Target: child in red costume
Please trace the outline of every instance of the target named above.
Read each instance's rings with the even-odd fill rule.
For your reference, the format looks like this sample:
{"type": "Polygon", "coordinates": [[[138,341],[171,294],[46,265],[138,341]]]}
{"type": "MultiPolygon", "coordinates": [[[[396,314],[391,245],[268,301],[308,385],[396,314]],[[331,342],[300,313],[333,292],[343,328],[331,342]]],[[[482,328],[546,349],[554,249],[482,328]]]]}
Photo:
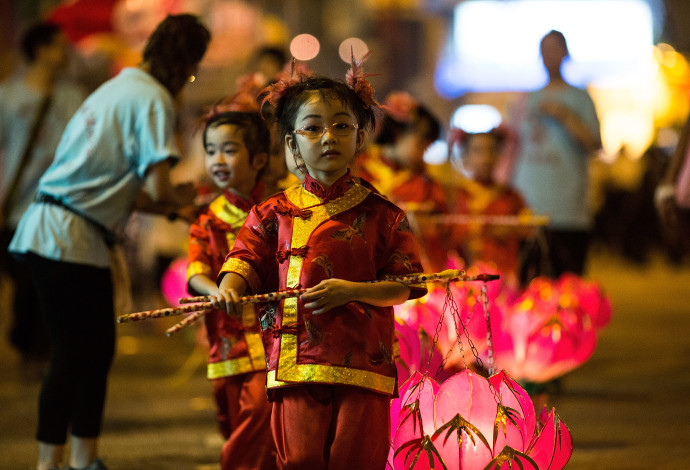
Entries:
{"type": "Polygon", "coordinates": [[[529,211],[521,195],[511,187],[495,182],[493,174],[501,149],[507,136],[505,131],[501,128],[482,133],[467,133],[457,130],[451,133],[461,146],[462,166],[467,176],[462,180],[456,195],[453,210],[455,214],[472,216],[468,221],[454,226],[452,241],[458,252],[469,265],[479,261],[493,263],[503,275],[516,283],[521,241],[531,229],[515,224],[501,224],[500,216],[529,215],[529,211]]]}
{"type": "Polygon", "coordinates": [[[271,423],[280,469],[384,469],[389,448],[390,398],[396,394],[396,370],[392,353],[394,334],[393,305],[425,295],[426,287],[389,281],[386,277],[422,272],[416,244],[403,211],[382,196],[364,187],[350,174],[348,167],[374,123],[373,89],[363,75],[361,64],[354,61],[346,83],[322,77],[281,80],[271,88],[267,99],[275,105],[275,114],[290,152],[301,159],[307,171],[303,183],[276,194],[252,209],[220,273],[220,291],[213,302],[233,316],[241,313],[238,296],[266,291],[265,279],[277,272],[280,289],[308,288],[300,298],[283,299],[276,310],[272,333],[267,339],[268,372],[267,385],[273,405],[271,423]]]}
{"type": "Polygon", "coordinates": [[[356,158],[353,168],[353,173],[369,181],[383,194],[409,214],[414,213],[415,217],[413,228],[420,239],[424,264],[428,270],[439,271],[446,267],[446,253],[442,242],[443,234],[440,228],[423,216],[427,215],[444,214],[448,212],[446,197],[443,187],[429,175],[424,160],[424,152],[440,135],[440,124],[435,117],[406,92],[397,91],[389,94],[384,103],[385,114],[374,144],[369,146],[363,153],[356,158]]]}
{"type": "MultiPolygon", "coordinates": [[[[259,173],[266,164],[269,142],[269,132],[258,113],[230,111],[219,112],[217,108],[206,121],[203,138],[206,155],[205,162],[208,175],[223,193],[206,208],[190,228],[188,282],[190,291],[202,295],[216,294],[218,290],[215,280],[232,245],[252,206],[263,199],[264,186],[258,182],[259,173]]],[[[266,470],[275,468],[275,452],[270,431],[270,404],[267,399],[265,387],[266,365],[260,327],[253,306],[247,306],[239,317],[229,317],[223,311],[215,310],[204,316],[210,347],[207,376],[213,382],[214,394],[218,408],[217,417],[222,435],[227,439],[222,450],[221,463],[222,469],[259,469],[266,470]]]]}

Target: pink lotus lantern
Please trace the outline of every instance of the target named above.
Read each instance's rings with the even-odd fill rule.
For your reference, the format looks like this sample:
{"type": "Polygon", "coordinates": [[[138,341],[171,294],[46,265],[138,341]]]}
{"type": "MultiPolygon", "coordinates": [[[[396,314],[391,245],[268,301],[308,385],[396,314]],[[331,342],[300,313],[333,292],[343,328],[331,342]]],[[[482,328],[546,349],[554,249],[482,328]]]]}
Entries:
{"type": "Polygon", "coordinates": [[[424,370],[428,369],[433,372],[439,370],[443,363],[443,358],[438,348],[432,348],[432,340],[425,332],[414,327],[397,318],[396,319],[395,330],[399,348],[399,354],[396,358],[396,365],[398,373],[398,378],[399,384],[407,381],[410,375],[420,370],[424,370]],[[431,362],[428,358],[431,351],[431,362]]]}
{"type": "Polygon", "coordinates": [[[555,282],[544,278],[537,278],[528,287],[525,292],[515,303],[502,320],[500,327],[494,331],[494,355],[497,368],[506,370],[515,379],[536,382],[545,382],[559,377],[583,364],[592,354],[596,345],[596,331],[589,316],[583,313],[575,296],[571,293],[562,294],[555,282]]]}
{"type": "Polygon", "coordinates": [[[536,470],[558,470],[564,467],[573,452],[570,432],[553,411],[541,413],[538,426],[532,402],[527,393],[504,372],[487,379],[466,370],[453,376],[440,385],[420,375],[415,375],[405,387],[397,420],[393,420],[395,430],[393,467],[400,470],[437,468],[470,470],[518,468],[536,470]]]}
{"type": "Polygon", "coordinates": [[[161,291],[166,301],[172,306],[178,306],[180,298],[189,296],[187,289],[187,283],[186,274],[188,262],[186,258],[178,258],[173,260],[164,273],[161,279],[161,291]]]}
{"type": "Polygon", "coordinates": [[[596,329],[602,329],[610,322],[612,314],[612,308],[610,300],[604,293],[600,285],[593,281],[587,281],[571,273],[566,273],[561,276],[558,281],[558,288],[564,297],[566,295],[574,297],[584,313],[590,317],[596,329]]]}

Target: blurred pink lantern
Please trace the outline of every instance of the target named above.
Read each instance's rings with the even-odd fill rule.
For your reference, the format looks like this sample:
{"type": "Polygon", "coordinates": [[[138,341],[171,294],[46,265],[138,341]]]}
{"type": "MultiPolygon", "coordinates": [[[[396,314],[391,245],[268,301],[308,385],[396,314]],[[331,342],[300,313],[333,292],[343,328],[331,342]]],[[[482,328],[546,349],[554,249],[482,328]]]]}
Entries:
{"type": "Polygon", "coordinates": [[[432,374],[439,370],[443,363],[443,357],[438,348],[432,348],[433,338],[429,337],[425,331],[409,324],[396,317],[395,331],[398,344],[399,353],[396,357],[396,365],[398,372],[398,382],[403,383],[408,380],[411,374],[421,370],[429,370],[432,374]],[[430,362],[429,357],[430,351],[432,355],[430,362]]]}
{"type": "Polygon", "coordinates": [[[187,280],[186,276],[187,266],[187,258],[178,258],[173,260],[164,273],[161,279],[161,291],[165,299],[171,306],[175,306],[179,305],[179,298],[188,296],[187,287],[187,280]]]}
{"type": "Polygon", "coordinates": [[[413,377],[403,390],[399,415],[393,422],[395,431],[393,467],[400,470],[442,468],[453,470],[509,469],[558,470],[564,467],[572,453],[572,443],[569,430],[553,412],[540,414],[540,426],[538,426],[532,402],[527,393],[504,372],[486,379],[467,370],[456,374],[440,385],[418,374],[413,377]]]}
{"type": "Polygon", "coordinates": [[[494,355],[497,368],[506,370],[514,379],[535,382],[545,382],[559,377],[583,364],[592,354],[596,345],[596,331],[589,316],[583,313],[576,298],[571,292],[562,295],[555,281],[543,278],[536,278],[503,317],[499,328],[494,331],[494,355]]]}
{"type": "Polygon", "coordinates": [[[566,273],[561,276],[558,281],[558,286],[562,296],[570,296],[574,297],[583,312],[591,318],[593,324],[596,329],[601,329],[606,326],[610,322],[612,314],[612,308],[610,300],[604,293],[601,287],[597,282],[585,280],[571,273],[566,273]]]}

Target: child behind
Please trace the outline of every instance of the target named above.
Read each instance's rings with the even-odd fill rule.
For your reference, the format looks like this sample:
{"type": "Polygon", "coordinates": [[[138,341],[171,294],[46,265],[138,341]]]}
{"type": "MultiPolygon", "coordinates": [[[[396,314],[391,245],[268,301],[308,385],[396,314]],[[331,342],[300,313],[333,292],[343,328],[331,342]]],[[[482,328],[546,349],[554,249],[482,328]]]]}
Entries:
{"type": "Polygon", "coordinates": [[[266,280],[278,274],[280,289],[308,288],[301,297],[282,300],[275,312],[272,335],[265,335],[268,360],[267,386],[273,403],[271,425],[281,469],[384,469],[389,449],[390,399],[396,392],[396,370],[392,354],[394,319],[392,305],[425,295],[426,288],[386,281],[386,277],[421,272],[419,256],[404,213],[392,203],[358,183],[347,168],[364,141],[365,131],[374,127],[373,90],[363,77],[354,74],[359,86],[352,80],[347,84],[320,76],[280,82],[268,94],[290,153],[299,157],[307,171],[303,183],[276,194],[252,209],[220,273],[220,291],[213,302],[235,316],[242,311],[236,300],[246,292],[258,293],[267,292],[266,280]],[[366,90],[357,94],[353,89],[366,90]]]}
{"type": "Polygon", "coordinates": [[[457,192],[453,209],[453,213],[475,217],[477,220],[459,224],[454,227],[452,241],[458,252],[469,265],[480,261],[494,263],[501,273],[515,282],[517,273],[520,251],[520,244],[526,233],[524,228],[497,224],[490,220],[490,216],[522,215],[530,214],[520,194],[510,187],[495,182],[493,175],[500,151],[506,137],[504,130],[494,129],[488,132],[472,134],[456,130],[455,135],[459,140],[461,145],[462,165],[467,177],[463,179],[457,192]],[[480,219],[485,216],[489,216],[487,222],[480,219]]]}
{"type": "Polygon", "coordinates": [[[364,179],[369,181],[383,194],[409,213],[414,212],[418,219],[419,239],[423,253],[425,266],[428,270],[439,271],[446,267],[446,254],[442,247],[442,235],[439,229],[429,221],[423,221],[424,215],[443,214],[448,212],[446,197],[443,187],[429,175],[424,159],[424,154],[428,147],[440,136],[440,122],[423,106],[405,92],[398,92],[389,93],[385,103],[385,114],[375,144],[369,146],[355,161],[353,172],[364,179]]]}
{"type": "MultiPolygon", "coordinates": [[[[263,185],[257,182],[262,169],[266,164],[270,134],[258,113],[232,111],[228,112],[215,112],[207,119],[203,135],[205,154],[205,165],[208,175],[223,194],[213,201],[190,228],[188,281],[190,291],[200,295],[212,295],[219,292],[215,280],[240,228],[252,206],[263,199],[263,185]]],[[[214,394],[218,408],[217,417],[221,433],[227,441],[223,446],[221,460],[222,469],[275,469],[275,452],[270,432],[270,409],[265,390],[266,365],[260,330],[253,307],[247,306],[240,317],[229,317],[223,311],[215,310],[204,316],[210,347],[207,375],[213,383],[214,394]]]]}

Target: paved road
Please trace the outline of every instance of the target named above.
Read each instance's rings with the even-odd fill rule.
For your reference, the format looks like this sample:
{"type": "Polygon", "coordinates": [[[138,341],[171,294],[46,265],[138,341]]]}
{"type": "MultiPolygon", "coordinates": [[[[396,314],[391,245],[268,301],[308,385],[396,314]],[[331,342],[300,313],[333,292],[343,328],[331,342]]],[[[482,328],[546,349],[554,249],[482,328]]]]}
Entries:
{"type": "MultiPolygon", "coordinates": [[[[609,470],[690,469],[690,285],[690,268],[672,268],[657,260],[642,268],[600,254],[592,260],[591,275],[602,282],[613,300],[615,310],[612,322],[601,334],[596,352],[588,363],[565,378],[563,393],[550,401],[573,434],[575,449],[567,470],[605,469],[609,470]]],[[[118,326],[119,344],[111,380],[101,452],[110,470],[217,470],[221,442],[215,431],[209,385],[203,377],[204,353],[195,351],[193,338],[182,335],[168,339],[162,334],[171,319],[118,326]]],[[[0,317],[0,355],[0,470],[28,470],[34,462],[35,444],[33,439],[38,384],[21,378],[16,357],[6,344],[7,317],[0,317]]]]}

